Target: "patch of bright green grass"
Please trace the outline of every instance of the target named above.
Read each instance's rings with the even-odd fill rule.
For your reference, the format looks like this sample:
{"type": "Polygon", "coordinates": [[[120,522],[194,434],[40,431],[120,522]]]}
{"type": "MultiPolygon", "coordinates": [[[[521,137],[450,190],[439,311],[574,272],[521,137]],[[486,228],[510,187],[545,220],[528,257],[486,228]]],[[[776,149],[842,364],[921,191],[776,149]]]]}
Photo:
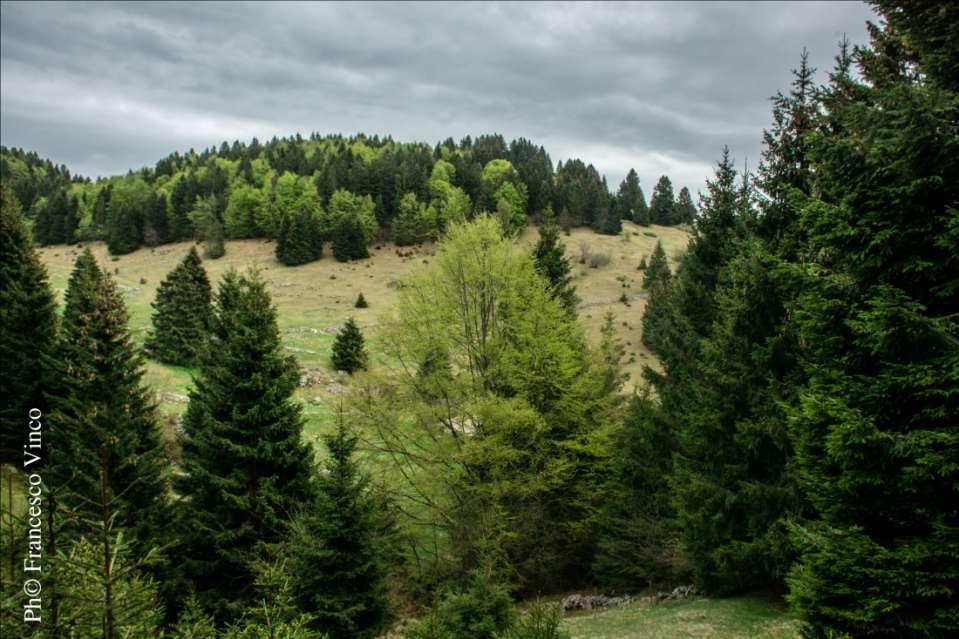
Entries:
{"type": "Polygon", "coordinates": [[[573,639],[683,639],[689,638],[732,639],[796,639],[800,636],[798,623],[785,608],[781,602],[757,597],[743,597],[726,599],[702,599],[685,602],[662,604],[650,607],[641,604],[565,619],[573,639]]]}

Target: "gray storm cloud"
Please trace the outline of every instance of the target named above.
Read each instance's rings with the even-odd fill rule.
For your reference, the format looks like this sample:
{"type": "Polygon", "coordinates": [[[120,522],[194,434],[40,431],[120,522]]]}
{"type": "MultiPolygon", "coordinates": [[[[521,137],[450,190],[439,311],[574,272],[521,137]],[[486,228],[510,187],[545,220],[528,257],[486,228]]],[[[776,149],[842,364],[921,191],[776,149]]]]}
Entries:
{"type": "Polygon", "coordinates": [[[32,149],[87,176],[114,174],[149,164],[175,150],[206,147],[227,140],[298,133],[375,133],[406,141],[435,141],[494,131],[543,143],[555,161],[577,156],[595,164],[615,187],[629,168],[635,166],[648,193],[662,172],[694,191],[701,189],[723,144],[728,144],[737,160],[758,164],[762,128],[769,123],[769,95],[787,87],[803,46],[809,48],[812,65],[827,71],[844,32],[855,43],[865,41],[865,21],[875,17],[866,4],[832,3],[401,4],[39,3],[3,2],[0,17],[0,143],[32,149]]]}

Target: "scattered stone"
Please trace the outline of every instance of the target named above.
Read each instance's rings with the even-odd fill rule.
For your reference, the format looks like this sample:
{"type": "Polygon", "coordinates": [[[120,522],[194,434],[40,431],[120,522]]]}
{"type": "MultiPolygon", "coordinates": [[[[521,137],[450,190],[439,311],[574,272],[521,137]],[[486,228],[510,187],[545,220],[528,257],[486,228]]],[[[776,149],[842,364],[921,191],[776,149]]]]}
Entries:
{"type": "Polygon", "coordinates": [[[605,609],[619,607],[631,603],[634,599],[629,595],[625,595],[617,597],[611,597],[603,595],[591,595],[571,594],[563,599],[560,606],[563,611],[576,610],[582,610],[605,609]]]}
{"type": "Polygon", "coordinates": [[[670,592],[657,592],[654,598],[656,602],[684,600],[691,598],[697,595],[698,593],[693,585],[688,585],[684,586],[679,586],[675,588],[670,592]]]}
{"type": "Polygon", "coordinates": [[[174,403],[189,403],[189,398],[190,397],[178,394],[167,392],[161,394],[161,400],[174,403]]]}

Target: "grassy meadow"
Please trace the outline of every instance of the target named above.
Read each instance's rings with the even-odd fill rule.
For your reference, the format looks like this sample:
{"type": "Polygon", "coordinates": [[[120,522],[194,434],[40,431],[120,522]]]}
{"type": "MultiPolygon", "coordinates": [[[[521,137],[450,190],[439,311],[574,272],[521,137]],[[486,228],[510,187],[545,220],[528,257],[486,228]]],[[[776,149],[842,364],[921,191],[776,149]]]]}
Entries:
{"type": "MultiPolygon", "coordinates": [[[[332,421],[339,398],[349,381],[334,372],[329,357],[335,333],[347,318],[353,315],[365,333],[373,367],[384,360],[376,340],[378,326],[390,316],[397,298],[396,285],[414,264],[430,260],[436,250],[434,245],[398,249],[389,242],[373,246],[370,259],[346,264],[335,261],[328,249],[321,260],[297,267],[285,267],[274,259],[274,243],[263,240],[228,241],[225,257],[203,262],[214,285],[228,269],[259,268],[279,313],[279,322],[285,348],[295,356],[314,383],[297,390],[307,419],[306,435],[314,442],[332,421]],[[354,302],[361,291],[370,305],[364,309],[354,308],[354,302]]],[[[618,236],[598,235],[588,228],[574,229],[564,240],[581,302],[580,319],[591,338],[597,342],[606,310],[615,313],[617,330],[626,350],[626,369],[630,374],[627,391],[639,380],[643,364],[655,364],[653,357],[641,343],[641,320],[645,304],[641,271],[636,270],[642,258],[650,256],[657,240],[661,240],[672,264],[685,248],[689,235],[679,227],[641,227],[624,221],[624,232],[618,236]],[[585,245],[591,253],[608,254],[609,265],[592,268],[579,262],[585,245]],[[625,292],[627,303],[620,301],[625,292]]],[[[142,249],[123,256],[111,257],[102,242],[88,244],[101,265],[112,274],[126,300],[132,333],[141,343],[151,328],[151,306],[157,286],[190,249],[192,241],[142,249]]],[[[145,381],[156,390],[162,412],[172,416],[183,413],[192,371],[148,361],[145,381]]],[[[39,249],[60,302],[79,248],[77,246],[52,246],[39,249]]],[[[539,236],[535,227],[527,228],[519,241],[533,245],[539,236]]]]}
{"type": "Polygon", "coordinates": [[[565,624],[573,639],[795,639],[800,636],[798,624],[781,603],[763,598],[739,597],[727,599],[702,599],[649,606],[641,603],[617,609],[568,617],[565,624]]]}

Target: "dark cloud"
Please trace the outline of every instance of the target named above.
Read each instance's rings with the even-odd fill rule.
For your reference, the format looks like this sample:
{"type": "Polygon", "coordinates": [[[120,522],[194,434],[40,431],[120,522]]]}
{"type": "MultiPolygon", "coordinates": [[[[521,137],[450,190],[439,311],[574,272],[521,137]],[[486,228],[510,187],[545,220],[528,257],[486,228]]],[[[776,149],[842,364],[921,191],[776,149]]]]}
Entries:
{"type": "Polygon", "coordinates": [[[31,148],[86,175],[111,174],[152,163],[173,150],[308,131],[392,134],[396,139],[429,141],[493,131],[512,137],[526,136],[546,146],[555,160],[576,156],[596,164],[614,186],[630,166],[636,167],[648,191],[662,172],[698,190],[724,143],[739,158],[757,164],[761,131],[769,120],[769,96],[786,86],[804,45],[815,67],[828,69],[842,33],[862,43],[870,8],[858,3],[751,3],[533,4],[425,3],[293,4],[35,3],[3,2],[0,26],[0,138],[5,145],[31,148]]]}

